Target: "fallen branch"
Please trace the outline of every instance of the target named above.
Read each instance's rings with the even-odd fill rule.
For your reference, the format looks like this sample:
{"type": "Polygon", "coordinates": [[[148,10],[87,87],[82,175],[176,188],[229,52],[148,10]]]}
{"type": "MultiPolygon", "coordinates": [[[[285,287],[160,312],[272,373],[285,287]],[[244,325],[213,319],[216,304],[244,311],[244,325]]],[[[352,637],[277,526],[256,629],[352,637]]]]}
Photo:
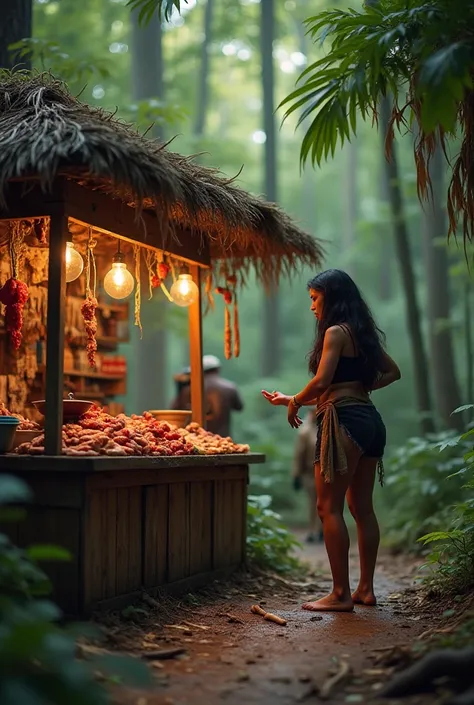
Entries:
{"type": "Polygon", "coordinates": [[[351,668],[348,662],[340,660],[339,669],[336,674],[327,679],[321,687],[319,691],[319,698],[323,700],[329,699],[337,685],[341,685],[348,680],[351,674],[351,668]]]}
{"type": "Polygon", "coordinates": [[[418,662],[395,677],[380,693],[380,697],[396,697],[424,692],[434,689],[434,681],[444,676],[452,678],[457,684],[465,689],[474,682],[474,649],[471,647],[460,650],[448,649],[433,652],[425,656],[418,662]]]}
{"type": "Polygon", "coordinates": [[[176,648],[150,652],[146,652],[142,654],[142,658],[148,660],[167,660],[172,659],[180,655],[184,654],[186,650],[182,647],[178,647],[176,648]]]}
{"type": "Polygon", "coordinates": [[[187,627],[194,628],[204,630],[209,630],[210,628],[209,626],[197,624],[187,621],[183,621],[183,624],[189,626],[187,627]]]}
{"type": "Polygon", "coordinates": [[[261,615],[265,620],[273,622],[281,626],[286,626],[287,623],[285,619],[278,616],[272,613],[269,613],[264,610],[258,605],[253,605],[251,608],[251,612],[255,614],[261,615]]]}
{"type": "Polygon", "coordinates": [[[173,629],[183,631],[189,631],[191,627],[187,626],[179,625],[175,625],[167,624],[169,625],[164,625],[165,628],[173,629]]]}

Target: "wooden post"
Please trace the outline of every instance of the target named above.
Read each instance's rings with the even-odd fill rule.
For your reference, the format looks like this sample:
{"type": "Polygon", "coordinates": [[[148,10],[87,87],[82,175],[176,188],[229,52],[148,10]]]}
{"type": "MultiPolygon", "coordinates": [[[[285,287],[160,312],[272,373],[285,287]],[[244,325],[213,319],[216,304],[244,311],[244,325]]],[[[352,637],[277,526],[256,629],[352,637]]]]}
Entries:
{"type": "Polygon", "coordinates": [[[203,381],[202,352],[202,315],[201,286],[200,267],[193,264],[190,268],[190,272],[199,289],[199,297],[197,301],[189,307],[188,313],[189,331],[190,360],[191,380],[191,398],[192,420],[205,428],[204,382],[203,381]]]}
{"type": "Polygon", "coordinates": [[[48,294],[46,363],[46,390],[45,429],[45,455],[60,455],[62,451],[63,398],[64,334],[66,299],[66,278],[65,265],[66,243],[68,239],[68,218],[63,214],[51,215],[49,241],[48,294]]]}

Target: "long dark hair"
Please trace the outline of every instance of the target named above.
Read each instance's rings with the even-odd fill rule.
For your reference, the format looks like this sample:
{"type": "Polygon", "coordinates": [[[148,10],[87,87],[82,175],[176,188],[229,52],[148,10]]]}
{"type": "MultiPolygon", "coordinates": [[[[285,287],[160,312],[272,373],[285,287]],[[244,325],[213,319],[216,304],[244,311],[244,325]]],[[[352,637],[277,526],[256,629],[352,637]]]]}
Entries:
{"type": "Polygon", "coordinates": [[[361,382],[365,388],[370,390],[376,381],[384,371],[384,353],[385,335],[377,326],[369,308],[351,277],[343,271],[335,269],[329,269],[319,274],[308,282],[308,290],[314,290],[323,293],[323,310],[317,328],[316,338],[313,349],[309,355],[309,370],[315,376],[321,357],[325,333],[330,326],[345,324],[352,338],[356,354],[360,361],[361,382]]]}

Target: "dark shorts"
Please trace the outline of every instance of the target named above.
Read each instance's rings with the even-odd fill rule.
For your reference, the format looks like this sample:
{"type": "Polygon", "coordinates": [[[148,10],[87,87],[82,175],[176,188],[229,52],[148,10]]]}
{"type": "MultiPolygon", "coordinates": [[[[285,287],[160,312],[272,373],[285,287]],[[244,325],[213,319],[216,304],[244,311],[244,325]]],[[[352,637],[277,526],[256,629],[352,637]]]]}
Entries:
{"type": "MultiPolygon", "coordinates": [[[[386,429],[383,421],[379,413],[373,404],[364,404],[360,405],[350,405],[341,407],[336,409],[340,425],[345,431],[348,436],[362,452],[365,456],[378,459],[383,457],[386,443],[386,429]]],[[[321,437],[320,430],[322,418],[318,420],[318,435],[316,446],[315,461],[318,462],[320,458],[320,439],[321,437]]]]}

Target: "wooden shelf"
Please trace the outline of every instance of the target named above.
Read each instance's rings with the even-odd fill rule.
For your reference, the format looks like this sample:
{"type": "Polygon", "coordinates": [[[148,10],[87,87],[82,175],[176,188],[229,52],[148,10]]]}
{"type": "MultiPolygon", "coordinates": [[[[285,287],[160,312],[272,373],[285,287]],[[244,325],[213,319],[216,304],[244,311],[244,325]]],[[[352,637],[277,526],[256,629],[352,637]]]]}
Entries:
{"type": "Polygon", "coordinates": [[[95,393],[91,391],[79,391],[78,394],[84,399],[101,400],[105,399],[107,395],[102,392],[97,392],[95,393]]]}
{"type": "MultiPolygon", "coordinates": [[[[86,378],[97,379],[111,381],[120,381],[125,379],[126,375],[113,375],[100,373],[91,371],[92,372],[77,370],[68,370],[64,369],[64,376],[86,378]]],[[[38,367],[38,372],[45,374],[45,366],[42,365],[38,367]]]]}
{"type": "Polygon", "coordinates": [[[64,370],[64,376],[71,376],[88,378],[115,381],[124,379],[125,375],[113,375],[94,372],[88,372],[77,370],[64,370]]]}

